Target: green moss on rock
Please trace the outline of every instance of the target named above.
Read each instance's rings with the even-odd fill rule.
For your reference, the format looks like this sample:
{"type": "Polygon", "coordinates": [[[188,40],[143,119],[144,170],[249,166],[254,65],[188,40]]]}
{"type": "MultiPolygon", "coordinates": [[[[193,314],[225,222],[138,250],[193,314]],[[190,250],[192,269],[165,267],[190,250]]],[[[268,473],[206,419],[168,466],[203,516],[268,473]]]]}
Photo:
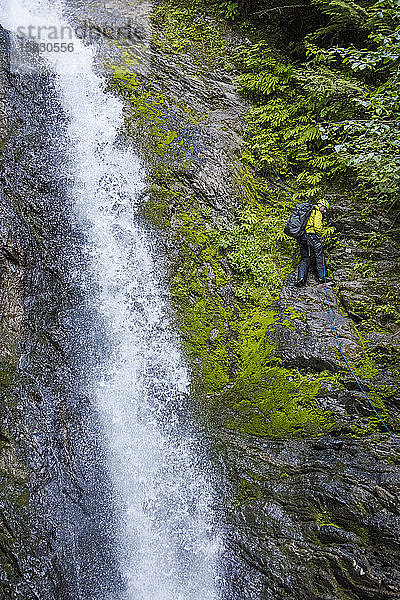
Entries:
{"type": "Polygon", "coordinates": [[[195,62],[202,66],[204,61],[211,67],[226,63],[226,45],[221,28],[223,24],[222,20],[210,15],[208,19],[204,19],[204,11],[205,5],[204,0],[198,0],[184,1],[164,0],[158,4],[153,12],[153,21],[155,25],[154,42],[160,52],[175,54],[190,53],[195,62]]]}
{"type": "Polygon", "coordinates": [[[236,500],[235,502],[236,506],[242,506],[249,502],[258,500],[263,498],[264,494],[262,488],[260,487],[260,483],[254,475],[250,473],[246,475],[249,478],[241,478],[238,483],[238,488],[236,500]]]}
{"type": "Polygon", "coordinates": [[[186,169],[190,165],[193,148],[190,141],[185,133],[187,127],[194,124],[201,119],[201,115],[166,96],[166,94],[157,92],[148,81],[146,85],[137,78],[131,59],[127,55],[125,66],[114,67],[111,84],[112,88],[122,95],[125,100],[125,121],[126,133],[134,139],[145,161],[152,170],[160,174],[164,167],[173,165],[177,169],[186,169]],[[176,118],[179,113],[179,122],[176,118]],[[170,110],[172,105],[175,110],[170,110]]]}
{"type": "MultiPolygon", "coordinates": [[[[136,140],[150,170],[149,181],[143,212],[153,224],[163,229],[179,249],[179,259],[174,263],[171,278],[171,293],[185,350],[193,370],[194,388],[211,418],[228,428],[259,436],[316,435],[332,427],[332,415],[318,406],[316,398],[325,393],[324,382],[329,378],[327,374],[305,375],[295,370],[284,368],[274,353],[275,347],[271,336],[277,324],[292,329],[296,311],[279,316],[270,306],[278,298],[291,264],[294,244],[282,233],[290,208],[283,192],[271,189],[243,159],[231,165],[232,179],[236,185],[236,198],[232,198],[231,219],[220,219],[191,189],[187,178],[181,176],[190,164],[192,149],[182,133],[188,123],[200,125],[203,117],[175,100],[153,90],[151,82],[140,83],[128,58],[125,66],[114,70],[113,86],[125,99],[126,133],[136,140]],[[172,121],[168,108],[172,105],[178,108],[172,121]],[[176,114],[180,115],[181,122],[177,123],[176,114]]],[[[164,51],[171,45],[170,51],[197,53],[198,45],[209,37],[203,35],[204,23],[193,18],[198,4],[164,2],[155,9],[155,23],[162,21],[162,31],[156,32],[156,41],[164,51]],[[172,38],[176,28],[181,32],[176,40],[172,38]]],[[[216,44],[201,57],[211,64],[214,51],[220,52],[223,46],[221,32],[214,33],[216,44]]]]}
{"type": "Polygon", "coordinates": [[[194,208],[196,203],[192,197],[187,213],[179,211],[175,221],[182,244],[181,249],[182,260],[173,279],[172,295],[175,302],[186,347],[202,390],[210,399],[209,409],[219,412],[222,407],[231,407],[231,414],[225,422],[225,427],[256,435],[284,435],[317,434],[332,427],[333,423],[330,413],[317,407],[314,399],[324,391],[323,382],[328,380],[330,375],[306,376],[282,367],[279,359],[274,356],[275,345],[270,336],[278,323],[291,328],[292,311],[283,318],[264,305],[245,304],[236,293],[230,307],[223,300],[220,289],[233,282],[221,266],[221,250],[214,232],[210,233],[204,225],[204,217],[194,208]]]}
{"type": "Polygon", "coordinates": [[[4,360],[0,360],[0,387],[6,387],[10,386],[13,382],[15,376],[16,370],[16,365],[4,360]]]}

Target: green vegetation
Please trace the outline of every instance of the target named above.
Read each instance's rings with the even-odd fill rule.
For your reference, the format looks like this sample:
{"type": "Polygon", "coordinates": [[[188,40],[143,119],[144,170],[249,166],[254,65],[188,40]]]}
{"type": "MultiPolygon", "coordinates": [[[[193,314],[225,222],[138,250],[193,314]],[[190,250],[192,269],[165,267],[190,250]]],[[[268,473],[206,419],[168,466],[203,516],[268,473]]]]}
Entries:
{"type": "MultiPolygon", "coordinates": [[[[292,327],[292,319],[300,316],[291,310],[282,317],[268,307],[271,302],[271,291],[281,287],[268,286],[261,275],[259,285],[254,271],[240,278],[238,274],[237,292],[229,306],[223,299],[224,289],[232,283],[230,273],[221,265],[222,249],[226,247],[226,230],[222,234],[208,222],[208,217],[193,195],[178,193],[179,182],[175,181],[176,190],[153,184],[151,207],[157,206],[157,220],[167,226],[173,213],[175,235],[179,241],[181,258],[172,281],[172,297],[177,308],[179,325],[183,333],[183,342],[194,369],[199,393],[209,398],[209,409],[215,413],[227,411],[230,415],[224,424],[228,427],[257,435],[314,434],[334,425],[329,413],[315,407],[314,399],[324,392],[324,384],[333,379],[329,373],[304,376],[299,373],[283,368],[273,352],[275,347],[269,338],[277,324],[292,327]],[[242,301],[243,290],[240,281],[247,281],[246,291],[251,286],[253,301],[242,301]]],[[[232,258],[228,250],[226,255],[233,268],[237,246],[233,246],[232,258]]]]}
{"type": "Polygon", "coordinates": [[[263,481],[252,473],[247,474],[247,479],[243,478],[239,480],[238,485],[238,490],[237,497],[235,502],[236,506],[243,506],[246,502],[256,501],[263,498],[263,492],[259,484],[263,481]]]}
{"type": "Polygon", "coordinates": [[[233,408],[236,414],[227,420],[226,426],[244,433],[263,435],[270,437],[281,436],[317,435],[327,429],[332,429],[335,423],[332,415],[327,411],[318,408],[313,400],[324,392],[324,385],[330,378],[329,374],[323,373],[318,376],[314,375],[305,376],[292,370],[285,369],[279,366],[265,368],[261,371],[247,373],[248,377],[244,379],[242,388],[235,386],[230,392],[234,401],[233,408]]]}
{"type": "Polygon", "coordinates": [[[400,182],[400,160],[399,156],[400,132],[399,112],[400,108],[400,16],[397,0],[379,0],[374,5],[364,8],[353,2],[344,5],[347,11],[335,9],[335,2],[321,2],[321,10],[327,14],[333,14],[337,21],[340,15],[347,23],[351,20],[366,37],[362,44],[346,47],[327,47],[321,48],[321,32],[316,32],[307,38],[315,43],[308,44],[308,55],[313,57],[315,62],[337,64],[337,70],[369,84],[363,94],[352,94],[349,99],[363,110],[359,118],[347,119],[341,114],[334,120],[322,125],[321,129],[336,152],[356,174],[360,193],[368,193],[370,201],[375,201],[388,207],[399,209],[398,193],[400,182]]]}
{"type": "MultiPolygon", "coordinates": [[[[127,55],[125,66],[114,70],[113,85],[125,99],[126,133],[134,138],[150,171],[144,214],[155,226],[163,228],[179,251],[171,278],[171,290],[185,349],[193,367],[195,388],[201,398],[207,397],[209,403],[201,408],[211,412],[215,422],[244,433],[265,436],[290,436],[317,435],[336,427],[332,413],[319,407],[318,399],[340,386],[340,374],[303,372],[284,367],[275,354],[274,334],[278,328],[293,328],[293,319],[302,317],[293,310],[281,315],[272,306],[279,297],[286,275],[291,270],[295,244],[283,234],[283,228],[293,202],[306,199],[313,201],[329,193],[334,185],[343,189],[350,182],[355,203],[367,183],[361,161],[357,166],[340,146],[336,124],[363,122],[367,108],[362,102],[374,93],[374,83],[348,66],[347,57],[333,59],[332,44],[345,37],[346,26],[324,11],[329,4],[334,14],[336,4],[327,0],[319,10],[324,17],[314,20],[315,27],[293,46],[270,46],[259,15],[268,6],[263,2],[249,2],[256,10],[251,14],[242,2],[216,2],[165,0],[154,9],[155,43],[159,51],[170,54],[188,53],[204,72],[204,67],[229,69],[225,19],[248,32],[252,41],[236,51],[237,86],[252,103],[246,116],[248,124],[243,155],[232,167],[232,178],[236,184],[236,197],[230,208],[231,220],[222,219],[195,194],[187,181],[196,153],[187,132],[203,121],[205,117],[161,90],[155,81],[140,82],[127,55]],[[281,177],[290,188],[292,199],[282,188],[281,177]]],[[[377,370],[369,354],[367,364],[354,364],[360,377],[373,378],[377,370]]],[[[353,430],[353,435],[362,435],[380,428],[373,416],[366,425],[353,430]]],[[[367,278],[373,271],[367,260],[353,263],[354,270],[367,278]]],[[[374,189],[371,197],[382,204],[391,201],[390,194],[374,189]]],[[[327,228],[325,241],[330,248],[336,244],[335,228],[327,228]]],[[[343,17],[363,15],[368,9],[357,10],[352,4],[343,17]]],[[[376,404],[386,413],[377,389],[376,404]]],[[[379,244],[381,240],[370,237],[368,244],[379,244]]],[[[368,40],[368,31],[363,31],[359,39],[368,40]]]]}
{"type": "Polygon", "coordinates": [[[8,362],[4,360],[0,360],[0,387],[7,387],[11,385],[14,379],[16,370],[16,365],[8,362]]]}
{"type": "MultiPolygon", "coordinates": [[[[268,207],[256,205],[253,220],[247,203],[248,219],[238,219],[237,229],[230,230],[230,234],[223,228],[219,230],[213,226],[194,196],[171,191],[171,181],[170,188],[153,186],[153,199],[157,197],[158,217],[165,225],[174,214],[174,234],[179,241],[181,258],[172,281],[172,297],[177,308],[178,319],[183,335],[184,346],[192,363],[199,393],[209,398],[209,409],[215,414],[225,412],[229,413],[224,426],[256,435],[270,436],[316,434],[334,425],[330,413],[318,408],[313,400],[325,391],[325,384],[333,379],[331,374],[325,373],[305,375],[282,367],[281,361],[274,356],[275,347],[270,338],[277,324],[292,328],[292,320],[301,316],[292,310],[282,317],[269,307],[281,289],[284,268],[268,268],[273,232],[270,240],[264,230],[268,227],[260,218],[259,210],[265,211],[265,221],[268,221],[268,207]],[[255,257],[250,243],[248,247],[249,257],[242,257],[242,265],[247,260],[251,267],[239,269],[238,258],[241,236],[263,242],[264,247],[257,246],[261,255],[255,257]],[[235,294],[229,306],[224,300],[224,289],[233,283],[230,271],[221,265],[222,251],[236,274],[235,294]],[[227,240],[228,235],[233,235],[233,241],[227,240]],[[166,202],[161,203],[162,192],[166,202]]],[[[179,189],[179,181],[174,184],[179,189]]]]}
{"type": "Polygon", "coordinates": [[[155,9],[153,13],[153,21],[157,26],[154,35],[154,42],[161,52],[175,54],[187,52],[195,57],[200,65],[204,61],[214,68],[218,66],[226,66],[226,45],[221,30],[221,20],[216,21],[215,17],[204,19],[204,2],[197,0],[189,2],[177,2],[173,0],[163,0],[155,9]]]}
{"type": "Polygon", "coordinates": [[[197,122],[202,118],[187,107],[177,106],[175,110],[179,111],[179,120],[171,119],[171,112],[168,108],[170,101],[165,94],[156,92],[142,84],[132,70],[133,65],[130,59],[126,55],[126,66],[115,68],[113,74],[113,86],[126,98],[126,133],[132,137],[141,148],[147,163],[156,171],[162,173],[166,164],[176,169],[185,168],[190,164],[190,156],[193,149],[187,136],[183,135],[188,126],[197,122]]]}
{"type": "Polygon", "coordinates": [[[339,525],[333,523],[327,511],[325,510],[322,512],[317,514],[316,520],[318,524],[320,527],[327,526],[333,527],[339,529],[340,529],[339,525]]]}
{"type": "Polygon", "coordinates": [[[352,112],[348,106],[347,95],[351,86],[344,81],[335,81],[317,68],[307,67],[294,67],[286,64],[285,60],[274,55],[266,42],[259,42],[248,48],[242,49],[238,54],[238,61],[245,73],[238,78],[242,92],[251,98],[257,106],[249,110],[248,119],[249,125],[244,159],[262,176],[274,176],[272,169],[284,176],[294,178],[291,182],[294,201],[315,201],[323,194],[323,187],[327,182],[327,177],[332,178],[345,167],[343,161],[324,143],[316,116],[324,120],[334,117],[340,112],[352,112]]]}
{"type": "Polygon", "coordinates": [[[304,8],[280,2],[272,9],[265,0],[252,0],[244,5],[240,2],[213,2],[214,6],[242,27],[253,32],[254,43],[238,52],[239,63],[244,72],[238,79],[242,92],[251,97],[255,106],[250,112],[246,159],[265,175],[270,175],[268,170],[272,167],[291,179],[295,197],[317,197],[341,173],[356,182],[356,197],[361,198],[367,191],[370,203],[376,202],[394,210],[399,210],[400,161],[399,157],[400,131],[399,117],[400,103],[400,50],[399,37],[400,15],[396,0],[380,0],[376,3],[328,0],[315,0],[306,23],[299,12],[304,8]],[[273,49],[268,39],[273,25],[280,33],[280,45],[275,43],[273,49]],[[299,20],[303,26],[300,39],[297,31],[299,20]],[[284,25],[279,15],[285,15],[284,25]],[[287,44],[288,39],[297,40],[287,44]],[[265,27],[265,16],[269,24],[265,27]]]}
{"type": "Polygon", "coordinates": [[[237,276],[236,296],[243,302],[249,301],[262,308],[266,308],[279,297],[285,276],[291,271],[288,259],[293,253],[294,243],[282,232],[288,216],[287,200],[283,194],[270,190],[260,178],[255,177],[248,167],[241,166],[235,177],[238,191],[240,195],[233,209],[235,220],[233,224],[220,226],[214,233],[220,249],[227,256],[230,266],[237,276]]]}

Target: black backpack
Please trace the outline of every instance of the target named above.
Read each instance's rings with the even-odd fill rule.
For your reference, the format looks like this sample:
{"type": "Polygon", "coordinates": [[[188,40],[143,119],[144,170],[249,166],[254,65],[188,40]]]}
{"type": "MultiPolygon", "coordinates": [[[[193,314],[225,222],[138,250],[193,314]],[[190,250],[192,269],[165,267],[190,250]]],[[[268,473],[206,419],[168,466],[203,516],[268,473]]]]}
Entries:
{"type": "Polygon", "coordinates": [[[305,231],[306,225],[314,207],[311,203],[305,202],[296,205],[289,218],[284,229],[284,233],[291,237],[296,238],[300,237],[305,231]]]}

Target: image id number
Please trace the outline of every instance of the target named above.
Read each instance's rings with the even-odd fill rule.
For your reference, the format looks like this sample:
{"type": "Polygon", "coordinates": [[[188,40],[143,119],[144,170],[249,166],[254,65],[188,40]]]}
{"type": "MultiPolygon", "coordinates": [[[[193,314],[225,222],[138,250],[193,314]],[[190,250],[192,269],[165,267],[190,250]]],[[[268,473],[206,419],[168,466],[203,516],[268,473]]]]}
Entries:
{"type": "Polygon", "coordinates": [[[72,43],[61,43],[57,42],[53,43],[49,42],[47,43],[40,43],[38,44],[39,52],[73,52],[74,48],[74,44],[72,43]]]}

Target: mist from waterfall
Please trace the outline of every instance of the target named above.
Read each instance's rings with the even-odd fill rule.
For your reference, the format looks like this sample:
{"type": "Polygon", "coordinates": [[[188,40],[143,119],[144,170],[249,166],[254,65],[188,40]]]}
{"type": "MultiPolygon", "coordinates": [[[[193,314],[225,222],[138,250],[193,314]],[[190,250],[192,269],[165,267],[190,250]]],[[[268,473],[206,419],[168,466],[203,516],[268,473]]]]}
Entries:
{"type": "MultiPolygon", "coordinates": [[[[118,137],[123,125],[122,102],[105,90],[105,81],[97,74],[93,65],[96,49],[74,38],[74,51],[62,53],[44,52],[39,66],[55,73],[57,89],[68,123],[67,133],[68,159],[63,175],[71,182],[69,193],[86,241],[84,250],[90,269],[89,279],[95,284],[88,289],[104,329],[109,349],[99,360],[100,368],[88,376],[86,387],[101,418],[109,477],[112,483],[114,504],[110,509],[117,518],[117,553],[124,584],[121,600],[215,600],[218,596],[218,562],[221,546],[212,510],[213,492],[209,467],[190,425],[182,417],[188,393],[188,374],[179,346],[179,341],[171,326],[168,296],[155,260],[155,236],[139,217],[140,194],[145,189],[145,174],[139,158],[120,143],[118,137]]],[[[61,27],[68,25],[61,2],[50,3],[39,0],[7,0],[2,7],[2,22],[12,33],[28,24],[61,27]]],[[[73,275],[83,288],[87,279],[83,273],[73,275]]]]}

